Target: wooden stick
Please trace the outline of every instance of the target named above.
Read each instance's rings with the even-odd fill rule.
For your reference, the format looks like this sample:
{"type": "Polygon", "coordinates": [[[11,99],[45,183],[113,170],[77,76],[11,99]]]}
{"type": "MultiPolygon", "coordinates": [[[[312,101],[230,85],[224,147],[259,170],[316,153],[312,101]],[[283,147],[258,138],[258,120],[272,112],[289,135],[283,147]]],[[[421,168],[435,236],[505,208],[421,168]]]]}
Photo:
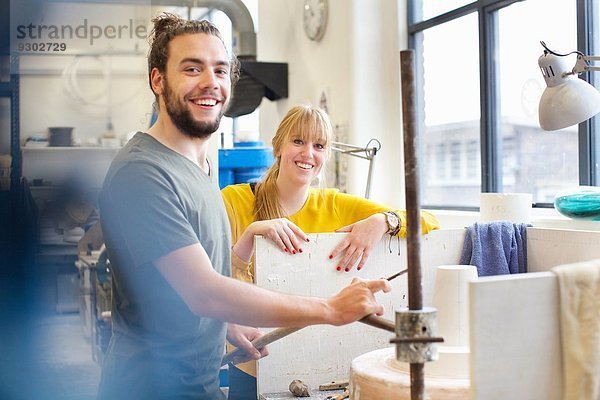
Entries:
{"type": "Polygon", "coordinates": [[[408,272],[408,269],[404,269],[406,270],[401,270],[401,271],[387,278],[384,278],[389,281],[390,281],[401,275],[402,275],[408,272]]]}
{"type": "MultiPolygon", "coordinates": [[[[284,328],[286,327],[273,330],[251,342],[255,348],[259,349],[271,343],[295,332],[302,328],[284,328]]],[[[395,322],[373,315],[369,315],[358,321],[368,325],[395,333],[395,322]]],[[[234,358],[243,354],[243,350],[236,348],[236,349],[226,354],[222,360],[221,366],[227,364],[233,361],[234,358]]],[[[407,273],[406,269],[405,269],[384,279],[390,281],[401,275],[407,273]]]]}
{"type": "MultiPolygon", "coordinates": [[[[285,337],[303,328],[294,328],[284,327],[275,329],[258,338],[251,342],[255,348],[259,349],[267,345],[285,337]]],[[[395,333],[395,322],[373,315],[369,315],[359,320],[359,321],[365,324],[394,333],[395,333]]],[[[223,358],[221,365],[224,365],[232,362],[235,357],[240,356],[245,352],[241,349],[236,347],[236,349],[226,354],[223,358]]]]}
{"type": "MultiPolygon", "coordinates": [[[[255,348],[259,349],[273,342],[289,335],[301,329],[301,328],[294,327],[294,328],[285,327],[275,329],[256,339],[251,342],[255,348]]],[[[236,349],[228,353],[223,357],[221,365],[225,365],[233,361],[235,357],[240,356],[244,354],[244,350],[240,348],[236,348],[236,349]]]]}

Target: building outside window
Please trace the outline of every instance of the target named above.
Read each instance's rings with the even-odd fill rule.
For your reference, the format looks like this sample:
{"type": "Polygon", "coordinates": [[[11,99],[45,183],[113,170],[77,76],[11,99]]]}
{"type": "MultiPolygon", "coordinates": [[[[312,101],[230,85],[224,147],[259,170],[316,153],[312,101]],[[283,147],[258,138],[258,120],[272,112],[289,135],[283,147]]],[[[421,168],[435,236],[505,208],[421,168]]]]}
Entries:
{"type": "MultiPolygon", "coordinates": [[[[582,21],[598,20],[598,13],[592,13],[598,0],[556,0],[550,8],[545,0],[512,1],[508,0],[452,1],[418,0],[409,2],[409,42],[416,54],[418,85],[418,110],[422,147],[435,150],[421,153],[423,203],[425,207],[456,208],[478,208],[480,192],[532,192],[535,205],[549,206],[560,192],[582,185],[596,184],[595,153],[591,122],[551,132],[542,131],[538,122],[538,105],[541,94],[546,86],[536,61],[543,52],[542,40],[554,51],[565,54],[577,49],[591,55],[582,45],[592,48],[597,32],[584,29],[582,21]]],[[[574,65],[575,55],[566,62],[574,65]]]]}

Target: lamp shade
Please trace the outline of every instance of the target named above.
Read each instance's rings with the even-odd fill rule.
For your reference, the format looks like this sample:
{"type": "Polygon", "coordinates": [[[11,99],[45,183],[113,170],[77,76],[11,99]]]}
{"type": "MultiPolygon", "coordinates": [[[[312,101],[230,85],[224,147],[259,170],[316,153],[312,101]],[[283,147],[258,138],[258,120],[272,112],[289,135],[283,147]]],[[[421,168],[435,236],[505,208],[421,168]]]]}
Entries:
{"type": "Polygon", "coordinates": [[[562,129],[585,121],[600,112],[600,93],[591,85],[570,72],[563,58],[547,52],[539,58],[538,63],[547,85],[541,97],[539,105],[539,121],[541,128],[548,131],[562,129]]]}

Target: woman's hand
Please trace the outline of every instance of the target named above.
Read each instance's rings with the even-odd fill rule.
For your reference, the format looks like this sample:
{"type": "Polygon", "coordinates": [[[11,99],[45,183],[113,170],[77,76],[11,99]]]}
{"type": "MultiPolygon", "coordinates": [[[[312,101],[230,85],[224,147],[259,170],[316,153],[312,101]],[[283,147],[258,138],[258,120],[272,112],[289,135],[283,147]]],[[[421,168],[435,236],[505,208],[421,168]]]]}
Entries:
{"type": "Polygon", "coordinates": [[[382,213],[376,213],[367,218],[350,225],[340,228],[335,232],[350,232],[334,249],[329,256],[330,260],[334,258],[339,254],[346,251],[337,266],[338,271],[345,270],[347,273],[358,261],[357,270],[361,269],[369,256],[372,250],[382,238],[384,234],[388,231],[387,223],[385,217],[382,213]]]}
{"type": "Polygon", "coordinates": [[[256,339],[257,339],[264,335],[256,328],[229,323],[227,327],[227,340],[233,345],[244,351],[243,356],[235,357],[232,363],[237,364],[252,360],[257,360],[268,355],[269,353],[267,347],[264,347],[260,349],[256,349],[251,342],[256,339]]]}
{"type": "Polygon", "coordinates": [[[270,240],[283,251],[294,254],[303,252],[301,245],[309,241],[308,236],[295,224],[286,218],[280,218],[271,220],[255,221],[249,225],[233,248],[238,257],[245,261],[249,261],[254,251],[254,241],[253,239],[255,235],[262,235],[270,240]]]}

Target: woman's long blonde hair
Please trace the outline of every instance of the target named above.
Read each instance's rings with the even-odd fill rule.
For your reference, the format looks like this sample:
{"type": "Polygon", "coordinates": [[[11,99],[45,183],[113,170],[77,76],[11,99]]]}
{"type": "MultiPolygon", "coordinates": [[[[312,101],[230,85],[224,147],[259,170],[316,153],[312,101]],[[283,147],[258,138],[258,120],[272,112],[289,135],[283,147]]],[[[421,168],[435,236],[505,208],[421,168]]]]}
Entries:
{"type": "MultiPolygon", "coordinates": [[[[280,168],[280,157],[282,146],[292,140],[292,137],[297,137],[305,141],[310,140],[323,142],[327,152],[326,160],[329,156],[333,132],[332,125],[328,116],[325,111],[317,107],[306,105],[297,105],[289,110],[279,125],[275,135],[272,140],[273,152],[276,158],[274,164],[269,168],[264,177],[255,187],[255,201],[254,208],[255,220],[263,220],[286,217],[280,204],[278,188],[276,183],[280,168]]],[[[321,175],[325,171],[321,170],[321,175]]]]}

